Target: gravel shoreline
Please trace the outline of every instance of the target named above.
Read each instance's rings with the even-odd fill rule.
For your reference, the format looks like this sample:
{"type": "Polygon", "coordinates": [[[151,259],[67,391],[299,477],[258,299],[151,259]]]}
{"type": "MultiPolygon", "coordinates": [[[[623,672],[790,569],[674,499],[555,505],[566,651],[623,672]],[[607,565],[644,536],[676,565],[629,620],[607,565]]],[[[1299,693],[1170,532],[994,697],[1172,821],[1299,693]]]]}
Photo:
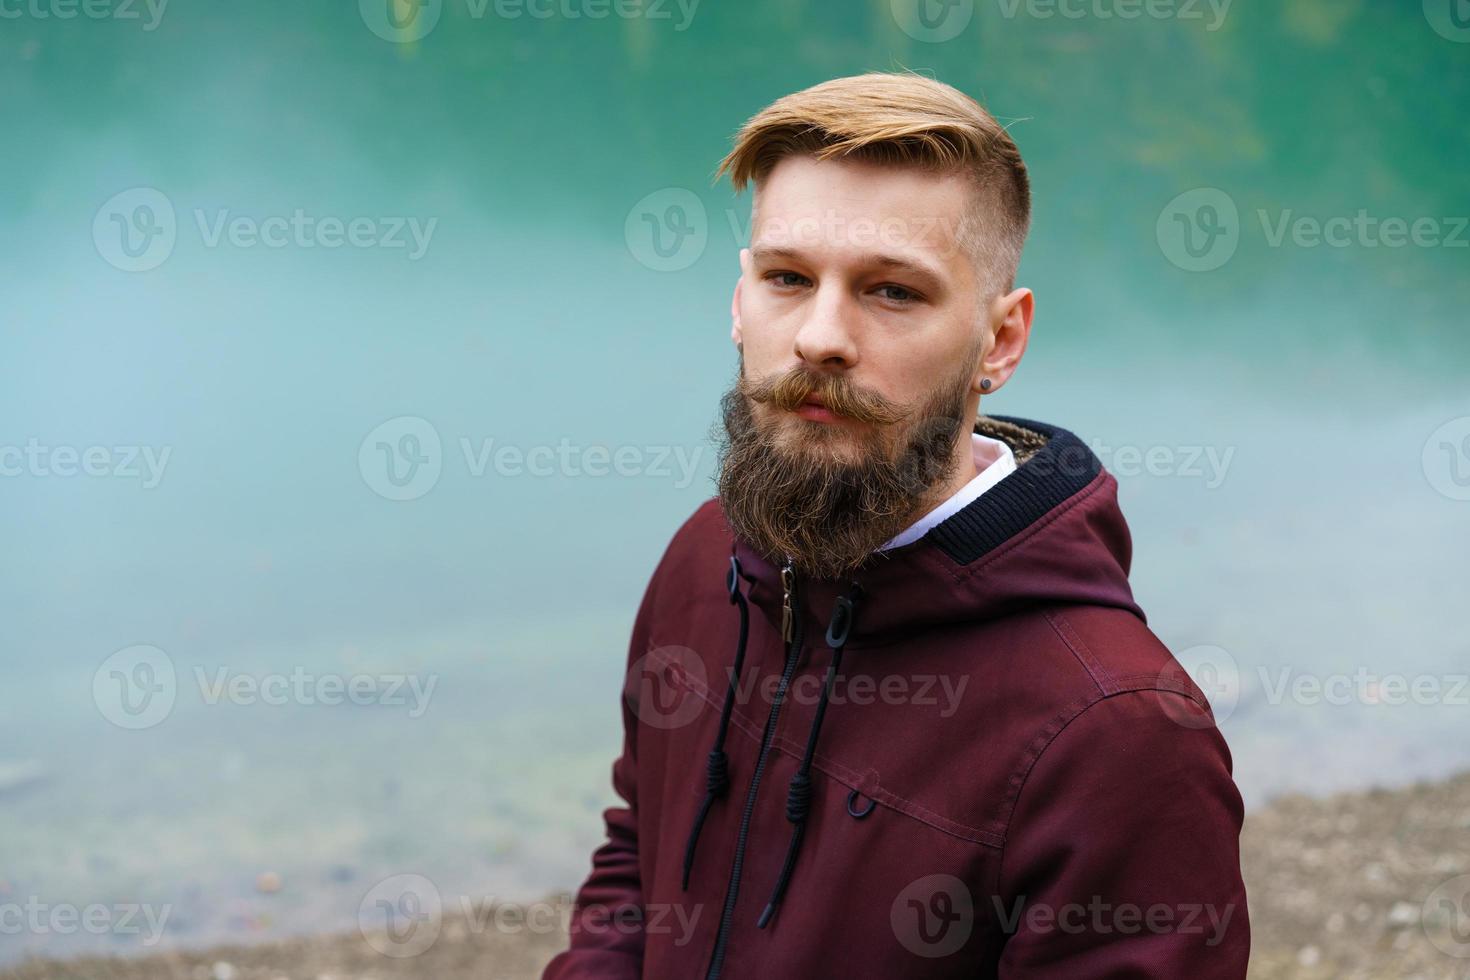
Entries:
{"type": "MultiPolygon", "coordinates": [[[[1261,980],[1337,978],[1421,978],[1425,980],[1470,980],[1470,772],[1445,781],[1313,799],[1299,796],[1282,797],[1248,816],[1242,838],[1244,872],[1249,895],[1253,936],[1250,976],[1261,980]]],[[[0,972],[0,980],[382,980],[425,976],[443,980],[531,980],[567,941],[560,931],[481,928],[457,912],[444,918],[438,938],[416,957],[386,957],[360,934],[333,935],[194,951],[171,951],[140,957],[26,961],[0,972]]],[[[499,921],[514,921],[515,908],[496,906],[499,921]]]]}

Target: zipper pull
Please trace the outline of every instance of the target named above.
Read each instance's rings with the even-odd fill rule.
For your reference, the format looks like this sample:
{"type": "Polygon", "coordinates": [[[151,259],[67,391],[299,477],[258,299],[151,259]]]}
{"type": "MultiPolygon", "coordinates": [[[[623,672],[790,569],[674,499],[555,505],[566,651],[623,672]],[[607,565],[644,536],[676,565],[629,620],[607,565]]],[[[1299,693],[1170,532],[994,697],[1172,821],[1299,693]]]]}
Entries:
{"type": "Polygon", "coordinates": [[[794,615],[793,610],[794,568],[789,561],[780,571],[781,580],[783,589],[782,612],[782,624],[781,629],[784,642],[790,643],[793,638],[794,615]]]}

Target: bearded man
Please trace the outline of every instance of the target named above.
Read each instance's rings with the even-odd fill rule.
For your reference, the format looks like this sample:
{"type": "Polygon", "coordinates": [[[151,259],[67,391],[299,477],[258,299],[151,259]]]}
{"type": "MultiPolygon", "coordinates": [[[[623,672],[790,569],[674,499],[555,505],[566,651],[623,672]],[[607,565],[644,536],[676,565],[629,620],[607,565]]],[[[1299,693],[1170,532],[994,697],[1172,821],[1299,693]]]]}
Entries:
{"type": "Polygon", "coordinates": [[[754,184],[752,230],[730,311],[740,375],[725,399],[718,492],[676,532],[647,588],[633,628],[614,788],[627,805],[606,810],[607,837],[577,898],[569,948],[548,966],[546,978],[1244,977],[1250,937],[1237,847],[1243,810],[1226,748],[1203,695],[1148,627],[1127,582],[1132,547],[1112,477],[1077,436],[1052,424],[980,414],[980,399],[1010,380],[1027,347],[1035,298],[1013,284],[1031,214],[1028,174],[1012,138],[978,103],[951,87],[913,74],[871,74],[828,82],[778,100],[745,124],[721,169],[738,189],[754,184]]]}

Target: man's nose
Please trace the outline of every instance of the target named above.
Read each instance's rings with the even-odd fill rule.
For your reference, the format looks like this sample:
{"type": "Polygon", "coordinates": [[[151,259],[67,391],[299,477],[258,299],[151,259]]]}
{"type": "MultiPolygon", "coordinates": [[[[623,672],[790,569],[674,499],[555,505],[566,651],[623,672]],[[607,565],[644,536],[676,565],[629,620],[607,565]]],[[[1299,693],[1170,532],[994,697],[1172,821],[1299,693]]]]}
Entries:
{"type": "Polygon", "coordinates": [[[794,343],[796,355],[811,368],[854,367],[858,359],[857,345],[851,328],[857,317],[857,311],[845,291],[835,285],[825,285],[817,290],[798,329],[794,343]]]}

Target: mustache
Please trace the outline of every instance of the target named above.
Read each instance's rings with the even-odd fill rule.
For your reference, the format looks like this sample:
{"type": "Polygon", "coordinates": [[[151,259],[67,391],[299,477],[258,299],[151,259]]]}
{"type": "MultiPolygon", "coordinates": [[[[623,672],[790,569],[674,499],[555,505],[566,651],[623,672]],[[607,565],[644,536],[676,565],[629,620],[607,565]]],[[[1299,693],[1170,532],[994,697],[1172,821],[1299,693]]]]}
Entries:
{"type": "Polygon", "coordinates": [[[751,381],[742,374],[738,382],[739,391],[751,401],[793,411],[814,394],[836,415],[878,425],[891,425],[907,419],[911,412],[876,393],[855,385],[843,374],[814,374],[802,368],[794,368],[781,375],[768,377],[759,381],[751,381]]]}

